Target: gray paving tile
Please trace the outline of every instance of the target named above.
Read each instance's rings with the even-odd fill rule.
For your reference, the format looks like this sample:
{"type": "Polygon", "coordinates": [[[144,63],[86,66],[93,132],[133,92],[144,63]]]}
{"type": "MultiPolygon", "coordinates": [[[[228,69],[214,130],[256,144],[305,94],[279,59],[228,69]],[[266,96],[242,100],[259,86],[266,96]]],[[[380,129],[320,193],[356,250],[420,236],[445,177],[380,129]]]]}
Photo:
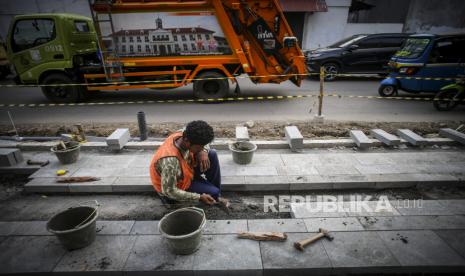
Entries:
{"type": "Polygon", "coordinates": [[[452,248],[464,258],[465,258],[465,230],[435,230],[434,232],[444,241],[452,248]]]}
{"type": "Polygon", "coordinates": [[[241,166],[238,165],[234,166],[222,166],[222,172],[221,170],[222,176],[277,176],[278,174],[276,168],[274,167],[257,166],[243,165],[241,166]]]}
{"type": "Polygon", "coordinates": [[[310,237],[316,233],[290,233],[287,240],[283,242],[260,242],[260,246],[263,263],[263,267],[265,275],[296,275],[296,273],[308,273],[305,275],[310,275],[309,271],[314,271],[323,268],[331,268],[331,263],[321,242],[316,242],[306,247],[304,251],[299,251],[294,248],[293,243],[310,237]]]}
{"type": "Polygon", "coordinates": [[[68,186],[70,192],[73,193],[98,193],[96,192],[104,193],[108,193],[112,192],[112,185],[115,181],[117,177],[103,177],[99,179],[101,180],[89,182],[75,183],[69,183],[68,186]]]}
{"type": "MultiPolygon", "coordinates": [[[[81,168],[125,168],[129,167],[129,165],[135,158],[135,156],[131,155],[108,155],[106,156],[93,156],[88,158],[81,166],[81,168]]],[[[148,168],[148,165],[144,168],[148,168]]]]}
{"type": "Polygon", "coordinates": [[[113,177],[118,176],[121,170],[120,169],[112,168],[80,168],[75,172],[73,173],[69,176],[77,177],[84,176],[105,177],[113,177]]]}
{"type": "Polygon", "coordinates": [[[12,234],[16,229],[16,228],[20,226],[17,223],[13,222],[0,222],[0,236],[7,236],[12,234]]]}
{"type": "Polygon", "coordinates": [[[424,230],[422,231],[383,231],[377,232],[391,252],[395,255],[397,260],[404,266],[444,266],[457,265],[464,266],[465,260],[461,257],[432,231],[424,230]]]}
{"type": "Polygon", "coordinates": [[[318,157],[322,165],[339,165],[354,164],[358,164],[358,162],[354,154],[342,153],[329,153],[325,154],[319,154],[318,157]]]}
{"type": "Polygon", "coordinates": [[[347,217],[345,218],[310,218],[304,219],[304,222],[308,231],[311,232],[318,232],[320,227],[329,231],[363,231],[364,229],[363,227],[357,219],[352,217],[347,217]]]}
{"type": "Polygon", "coordinates": [[[318,154],[281,154],[281,159],[282,159],[285,166],[295,166],[293,165],[304,166],[309,167],[317,165],[322,165],[322,163],[320,159],[318,154]]]}
{"type": "Polygon", "coordinates": [[[28,192],[61,192],[65,193],[69,192],[69,185],[66,183],[57,183],[56,181],[56,177],[39,177],[33,179],[26,184],[25,185],[25,191],[28,192]]]}
{"type": "Polygon", "coordinates": [[[59,169],[66,169],[67,171],[67,173],[63,176],[71,176],[79,169],[78,167],[70,168],[68,167],[67,169],[66,167],[62,168],[56,168],[52,169],[45,167],[43,167],[28,177],[31,178],[55,178],[57,177],[56,172],[59,169]]]}
{"type": "Polygon", "coordinates": [[[304,175],[317,175],[319,174],[315,167],[311,166],[303,166],[294,165],[290,166],[280,166],[276,167],[278,174],[286,176],[287,175],[299,175],[297,176],[304,175]]]}
{"type": "MultiPolygon", "coordinates": [[[[284,163],[279,154],[257,154],[255,153],[251,162],[248,166],[268,166],[273,167],[282,166],[285,164],[284,163]]],[[[218,156],[221,166],[239,166],[233,161],[232,157],[232,154],[228,154],[224,155],[223,154],[219,154],[218,156]]]]}
{"type": "Polygon", "coordinates": [[[403,215],[452,215],[451,210],[443,205],[439,202],[435,200],[420,200],[415,202],[415,204],[411,203],[412,204],[407,204],[401,201],[400,202],[394,201],[392,202],[395,208],[403,215]]]}
{"type": "Polygon", "coordinates": [[[438,202],[447,209],[450,214],[461,215],[465,215],[465,200],[437,200],[437,202],[438,202]]]}
{"type": "Polygon", "coordinates": [[[333,232],[334,240],[330,241],[323,239],[323,244],[334,268],[357,268],[374,266],[381,267],[398,266],[399,264],[395,258],[377,234],[372,232],[333,232]]]}
{"type": "Polygon", "coordinates": [[[158,227],[159,221],[136,221],[130,233],[132,235],[156,235],[160,234],[158,227]]]}
{"type": "Polygon", "coordinates": [[[318,175],[303,175],[301,176],[288,176],[288,182],[290,186],[290,190],[313,190],[332,189],[334,184],[325,177],[318,175]]]}
{"type": "Polygon", "coordinates": [[[224,184],[245,184],[245,176],[222,176],[221,179],[222,186],[224,184]]]}
{"type": "Polygon", "coordinates": [[[133,226],[134,225],[134,221],[130,220],[128,221],[97,221],[96,224],[96,228],[97,234],[102,235],[126,235],[130,233],[133,226]]]}
{"type": "Polygon", "coordinates": [[[307,232],[304,221],[301,219],[253,219],[248,221],[248,227],[249,231],[256,232],[266,232],[270,231],[277,232],[307,232]]]}
{"type": "Polygon", "coordinates": [[[1,273],[26,273],[51,272],[56,264],[65,253],[65,249],[61,245],[56,237],[50,236],[17,236],[15,237],[9,237],[0,244],[0,253],[1,273]]]}
{"type": "Polygon", "coordinates": [[[362,217],[358,217],[358,219],[365,229],[370,230],[411,230],[434,229],[465,229],[465,217],[461,216],[426,216],[405,216],[383,217],[372,217],[366,216],[362,217]]]}
{"type": "Polygon", "coordinates": [[[319,202],[309,202],[305,203],[290,203],[291,213],[292,218],[310,218],[331,217],[347,217],[347,213],[342,209],[344,208],[334,207],[333,203],[319,202]]]}
{"type": "Polygon", "coordinates": [[[239,239],[234,235],[205,235],[202,237],[201,246],[194,256],[194,275],[221,275],[234,273],[240,275],[262,275],[262,266],[259,243],[255,241],[244,239],[239,239]]]}
{"type": "Polygon", "coordinates": [[[149,167],[152,157],[151,153],[150,155],[146,154],[147,155],[142,155],[134,156],[134,158],[129,162],[128,167],[132,168],[133,167],[138,167],[149,168],[149,167]]]}
{"type": "Polygon", "coordinates": [[[71,251],[66,253],[55,268],[53,272],[76,272],[99,271],[117,271],[122,270],[125,262],[133,246],[137,236],[132,236],[124,235],[120,236],[112,235],[108,236],[102,235],[97,237],[93,243],[87,247],[79,250],[71,251]]]}
{"type": "MultiPolygon", "coordinates": [[[[339,175],[341,174],[356,175],[361,173],[353,166],[351,165],[344,165],[340,164],[342,165],[316,165],[315,167],[319,174],[322,175],[339,175]]],[[[352,164],[350,163],[344,163],[347,164],[352,164]]],[[[333,163],[328,163],[331,164],[333,163]]]]}
{"type": "Polygon", "coordinates": [[[47,221],[19,221],[17,222],[11,222],[16,225],[15,230],[10,234],[13,235],[25,235],[23,236],[32,235],[38,235],[36,236],[45,235],[53,235],[53,234],[47,231],[46,226],[47,221]]]}
{"type": "Polygon", "coordinates": [[[151,182],[150,177],[118,177],[112,184],[112,191],[115,192],[153,192],[154,190],[153,186],[151,182]]]}
{"type": "Polygon", "coordinates": [[[288,180],[287,176],[245,176],[245,184],[244,189],[245,191],[250,190],[257,191],[262,190],[264,191],[289,190],[288,180]]]}
{"type": "Polygon", "coordinates": [[[355,154],[354,157],[361,165],[376,165],[391,164],[395,164],[394,160],[391,158],[385,153],[363,153],[359,154],[355,154]]]}
{"type": "Polygon", "coordinates": [[[207,222],[203,231],[203,233],[208,234],[236,234],[240,232],[247,231],[248,227],[247,226],[247,220],[207,220],[207,222]]]}
{"type": "Polygon", "coordinates": [[[124,267],[124,271],[147,272],[154,272],[150,275],[167,275],[164,273],[179,273],[175,275],[187,274],[191,276],[194,263],[195,254],[187,255],[176,255],[171,252],[167,243],[166,239],[159,235],[140,235],[142,236],[137,236],[137,238],[124,267]]]}
{"type": "Polygon", "coordinates": [[[116,176],[127,177],[150,177],[150,174],[149,167],[134,167],[132,168],[123,168],[119,169],[116,173],[116,176]]]}
{"type": "Polygon", "coordinates": [[[343,206],[348,216],[400,216],[401,214],[397,211],[392,202],[386,199],[387,200],[365,201],[351,201],[343,202],[343,206]]]}

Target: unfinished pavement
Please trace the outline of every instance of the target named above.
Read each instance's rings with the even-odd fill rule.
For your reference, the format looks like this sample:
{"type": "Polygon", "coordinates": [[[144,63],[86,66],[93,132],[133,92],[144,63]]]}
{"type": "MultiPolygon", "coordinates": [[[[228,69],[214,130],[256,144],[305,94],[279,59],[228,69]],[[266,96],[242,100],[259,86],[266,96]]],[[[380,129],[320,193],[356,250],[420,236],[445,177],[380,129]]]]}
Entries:
{"type": "MultiPolygon", "coordinates": [[[[120,221],[99,221],[97,241],[87,248],[66,253],[44,227],[48,214],[36,221],[3,217],[0,227],[0,251],[1,273],[61,273],[82,272],[115,275],[163,275],[170,273],[177,275],[272,275],[363,273],[465,272],[465,226],[464,215],[465,205],[463,200],[434,200],[425,204],[421,210],[404,210],[393,201],[395,208],[391,213],[375,214],[339,212],[335,214],[321,213],[316,217],[293,205],[293,219],[267,220],[231,220],[209,221],[200,250],[189,256],[175,256],[170,254],[156,227],[157,221],[124,220],[120,221]],[[289,238],[285,243],[238,240],[234,234],[241,230],[257,231],[262,230],[288,232],[289,238]],[[336,239],[330,242],[324,240],[307,247],[304,253],[295,250],[291,243],[315,234],[317,227],[328,227],[336,239]]],[[[290,192],[295,189],[302,191],[353,189],[357,187],[374,188],[446,185],[463,185],[465,158],[463,148],[453,144],[442,147],[391,149],[380,148],[361,151],[350,149],[306,149],[299,154],[280,149],[258,150],[251,165],[241,166],[233,164],[229,153],[219,149],[226,190],[285,191],[290,192]]],[[[118,180],[131,175],[127,186],[151,188],[150,183],[131,185],[149,181],[147,169],[152,150],[129,149],[117,154],[105,151],[83,150],[80,161],[68,168],[68,176],[95,174],[108,182],[96,185],[102,193],[127,192],[113,189],[118,180]]],[[[54,184],[56,169],[63,168],[48,151],[23,151],[24,159],[51,160],[51,164],[37,171],[31,180],[37,183],[54,184]]],[[[63,185],[60,192],[70,195],[93,192],[88,183],[63,185]]],[[[26,213],[39,213],[43,205],[16,206],[18,217],[26,213]]],[[[109,214],[115,206],[109,198],[103,204],[109,214]]],[[[135,202],[130,202],[123,211],[130,212],[135,202]]],[[[143,207],[149,201],[158,199],[153,198],[139,204],[143,207]]],[[[64,205],[56,205],[56,212],[64,205]]]]}

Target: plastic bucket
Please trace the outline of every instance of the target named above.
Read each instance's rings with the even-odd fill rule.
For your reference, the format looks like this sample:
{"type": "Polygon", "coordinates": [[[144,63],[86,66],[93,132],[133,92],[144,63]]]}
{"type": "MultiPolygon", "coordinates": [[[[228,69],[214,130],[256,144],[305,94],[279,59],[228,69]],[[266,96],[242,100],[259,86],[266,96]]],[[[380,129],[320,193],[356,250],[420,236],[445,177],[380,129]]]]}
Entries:
{"type": "Polygon", "coordinates": [[[167,240],[169,247],[174,254],[183,255],[187,255],[193,253],[199,248],[201,240],[201,234],[206,222],[206,217],[204,212],[202,209],[194,207],[187,207],[172,212],[164,216],[160,221],[158,227],[161,234],[167,240]]]}
{"type": "Polygon", "coordinates": [[[257,148],[257,145],[247,141],[239,141],[241,142],[236,142],[232,144],[229,144],[229,148],[232,153],[233,160],[235,163],[243,165],[251,163],[253,156],[253,155],[257,148]]]}
{"type": "Polygon", "coordinates": [[[46,226],[48,231],[56,235],[62,245],[68,250],[72,250],[82,248],[88,246],[95,240],[96,232],[96,220],[98,216],[98,209],[99,205],[97,201],[95,201],[96,205],[95,207],[89,206],[82,206],[81,203],[76,207],[69,208],[55,215],[48,221],[46,226]]]}
{"type": "Polygon", "coordinates": [[[64,142],[64,143],[67,149],[62,149],[60,145],[52,146],[51,150],[57,157],[61,164],[68,164],[75,163],[78,159],[80,151],[80,144],[77,142],[73,141],[64,142]]]}

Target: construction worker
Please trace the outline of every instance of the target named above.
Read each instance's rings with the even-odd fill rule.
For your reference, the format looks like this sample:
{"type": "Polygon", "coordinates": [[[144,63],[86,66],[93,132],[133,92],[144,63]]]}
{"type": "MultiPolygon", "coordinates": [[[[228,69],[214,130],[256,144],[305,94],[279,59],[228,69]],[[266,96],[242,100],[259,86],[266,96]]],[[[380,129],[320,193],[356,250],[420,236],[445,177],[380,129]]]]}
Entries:
{"type": "Polygon", "coordinates": [[[188,123],[184,131],[175,132],[167,138],[153,156],[150,165],[150,172],[152,184],[157,192],[163,197],[168,198],[170,203],[178,201],[200,201],[206,204],[210,205],[214,204],[218,201],[226,205],[228,201],[220,197],[221,189],[221,176],[219,163],[217,154],[215,150],[209,148],[208,144],[213,140],[214,136],[213,128],[205,122],[199,120],[188,123]]]}

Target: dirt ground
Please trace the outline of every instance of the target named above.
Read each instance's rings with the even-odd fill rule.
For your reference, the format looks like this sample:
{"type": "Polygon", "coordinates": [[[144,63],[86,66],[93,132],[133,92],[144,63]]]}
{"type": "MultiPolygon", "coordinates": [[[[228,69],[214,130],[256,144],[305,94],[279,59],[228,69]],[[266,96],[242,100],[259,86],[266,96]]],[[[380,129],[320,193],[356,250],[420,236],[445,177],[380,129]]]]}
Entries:
{"type": "MultiPolygon", "coordinates": [[[[317,124],[310,121],[294,121],[282,122],[260,121],[251,121],[247,122],[233,122],[211,123],[215,131],[215,136],[219,138],[235,138],[235,126],[240,125],[248,126],[251,139],[270,140],[282,139],[284,136],[284,127],[288,125],[296,125],[299,129],[305,138],[312,138],[329,139],[337,137],[349,137],[349,131],[353,129],[358,129],[363,131],[368,135],[370,129],[376,128],[380,128],[388,132],[394,133],[397,128],[407,128],[421,135],[428,137],[436,137],[439,129],[447,127],[455,129],[459,126],[465,123],[465,121],[457,122],[358,122],[336,122],[328,121],[322,124],[317,124]]],[[[16,126],[20,136],[58,136],[64,133],[74,133],[75,127],[67,125],[53,124],[24,124],[16,126]]],[[[137,123],[110,123],[106,124],[102,123],[84,123],[83,126],[86,135],[104,137],[108,136],[117,128],[129,128],[133,138],[139,136],[137,123]]],[[[171,133],[182,128],[184,125],[180,123],[159,123],[148,125],[149,136],[155,138],[162,138],[166,137],[171,133]]],[[[0,125],[0,136],[13,136],[15,132],[10,125],[0,125]]]]}

